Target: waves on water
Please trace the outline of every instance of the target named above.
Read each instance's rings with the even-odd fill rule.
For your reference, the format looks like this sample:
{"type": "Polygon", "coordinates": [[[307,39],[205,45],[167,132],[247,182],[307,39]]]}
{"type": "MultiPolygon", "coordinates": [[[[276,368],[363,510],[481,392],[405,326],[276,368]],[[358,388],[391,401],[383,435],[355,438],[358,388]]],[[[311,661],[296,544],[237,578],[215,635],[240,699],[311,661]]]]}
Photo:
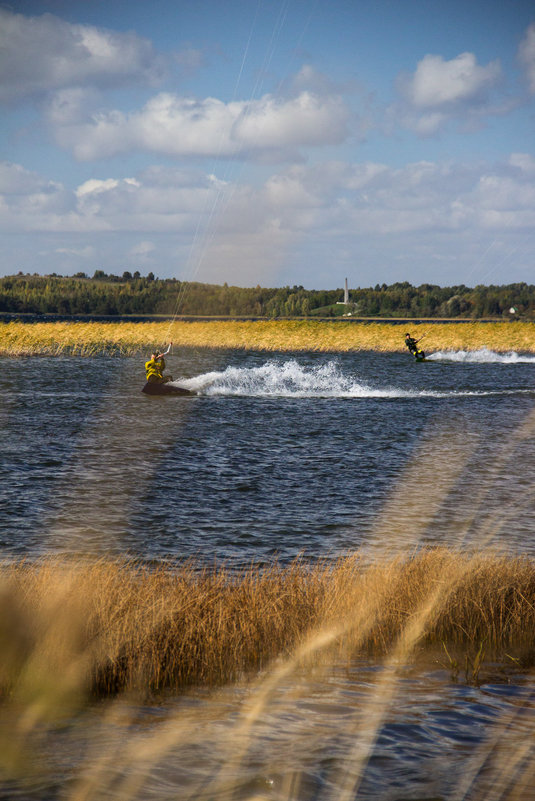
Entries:
{"type": "Polygon", "coordinates": [[[199,395],[210,396],[271,397],[306,398],[379,398],[458,397],[475,395],[512,394],[529,390],[505,389],[497,390],[451,391],[417,390],[386,386],[376,387],[362,381],[355,375],[345,374],[334,360],[315,367],[303,367],[295,359],[284,362],[270,361],[258,367],[241,367],[229,366],[223,371],[213,371],[194,377],[180,380],[175,383],[199,395]]]}
{"type": "Polygon", "coordinates": [[[486,348],[483,348],[477,351],[441,351],[430,354],[426,356],[426,360],[455,362],[460,363],[495,364],[511,364],[522,363],[535,364],[535,356],[531,355],[521,354],[513,351],[506,353],[498,353],[486,348]]]}

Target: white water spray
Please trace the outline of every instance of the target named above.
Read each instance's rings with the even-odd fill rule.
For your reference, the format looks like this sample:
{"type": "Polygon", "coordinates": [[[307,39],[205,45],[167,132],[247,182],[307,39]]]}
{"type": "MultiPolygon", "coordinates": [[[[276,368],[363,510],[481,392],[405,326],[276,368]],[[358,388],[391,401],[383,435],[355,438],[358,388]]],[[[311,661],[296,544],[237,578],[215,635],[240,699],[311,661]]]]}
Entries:
{"type": "Polygon", "coordinates": [[[396,398],[445,397],[457,397],[477,395],[510,394],[529,390],[508,389],[488,391],[442,391],[405,389],[389,386],[373,386],[361,380],[355,375],[345,374],[336,362],[332,361],[313,367],[302,366],[297,360],[289,360],[285,362],[269,361],[258,367],[241,367],[229,366],[223,371],[213,371],[191,378],[178,380],[174,383],[199,395],[208,396],[312,398],[352,398],[356,399],[377,398],[392,399],[396,398]]]}
{"type": "Polygon", "coordinates": [[[512,351],[505,353],[499,353],[485,348],[475,351],[441,351],[430,354],[426,357],[427,360],[436,361],[444,361],[462,363],[495,364],[511,364],[522,363],[535,364],[535,356],[522,354],[512,351]]]}

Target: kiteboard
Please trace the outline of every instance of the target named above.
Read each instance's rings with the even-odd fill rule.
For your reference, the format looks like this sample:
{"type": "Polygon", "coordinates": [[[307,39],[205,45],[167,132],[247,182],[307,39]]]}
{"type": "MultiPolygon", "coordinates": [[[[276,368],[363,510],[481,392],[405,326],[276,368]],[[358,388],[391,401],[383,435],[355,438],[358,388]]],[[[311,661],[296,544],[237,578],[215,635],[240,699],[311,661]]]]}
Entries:
{"type": "Polygon", "coordinates": [[[191,396],[195,394],[189,390],[169,383],[147,382],[143,388],[142,392],[149,395],[156,395],[161,396],[165,395],[186,396],[191,396]]]}

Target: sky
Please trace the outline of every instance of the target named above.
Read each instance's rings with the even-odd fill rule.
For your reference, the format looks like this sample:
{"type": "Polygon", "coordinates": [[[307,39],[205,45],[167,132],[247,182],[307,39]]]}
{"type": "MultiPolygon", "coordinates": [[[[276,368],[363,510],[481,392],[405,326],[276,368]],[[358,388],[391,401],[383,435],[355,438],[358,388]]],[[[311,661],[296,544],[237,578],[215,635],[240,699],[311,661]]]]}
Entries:
{"type": "Polygon", "coordinates": [[[250,287],[303,286],[308,289],[353,288],[405,282],[446,286],[535,282],[535,5],[532,0],[221,0],[27,0],[0,2],[0,275],[30,273],[62,275],[135,272],[166,278],[250,287]]]}

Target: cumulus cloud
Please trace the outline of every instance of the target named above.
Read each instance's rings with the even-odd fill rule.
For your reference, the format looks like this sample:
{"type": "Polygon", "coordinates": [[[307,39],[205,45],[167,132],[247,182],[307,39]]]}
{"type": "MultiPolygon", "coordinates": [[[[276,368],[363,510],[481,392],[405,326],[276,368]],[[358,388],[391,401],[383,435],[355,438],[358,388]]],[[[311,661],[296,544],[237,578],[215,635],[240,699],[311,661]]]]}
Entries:
{"type": "Polygon", "coordinates": [[[159,81],[164,72],[164,63],[161,57],[155,53],[149,41],[133,33],[118,33],[88,25],[69,23],[50,14],[45,14],[39,17],[28,17],[0,8],[0,101],[11,101],[31,95],[38,95],[66,87],[87,85],[107,87],[134,82],[153,84],[159,81]]]}
{"type": "MultiPolygon", "coordinates": [[[[458,212],[460,203],[474,213],[491,208],[525,211],[535,216],[535,161],[529,154],[514,154],[499,167],[491,169],[484,164],[457,165],[417,162],[396,170],[381,163],[329,162],[313,166],[295,165],[271,175],[259,186],[231,184],[199,171],[153,167],[133,177],[89,179],[70,192],[60,184],[49,182],[17,165],[0,164],[0,193],[4,211],[11,210],[10,223],[16,215],[26,230],[40,229],[55,216],[54,230],[108,230],[191,233],[216,216],[218,229],[232,234],[254,231],[268,221],[268,225],[295,232],[317,226],[328,228],[333,220],[340,226],[354,224],[373,233],[387,233],[401,228],[419,230],[431,224],[453,229],[461,224],[458,212]]],[[[147,254],[155,244],[152,237],[138,246],[147,254]]]]}
{"type": "Polygon", "coordinates": [[[81,92],[68,90],[57,95],[49,109],[49,121],[55,131],[58,142],[65,148],[71,149],[78,160],[91,160],[134,151],[152,152],[174,157],[198,156],[258,158],[265,153],[276,153],[282,158],[302,147],[338,144],[346,138],[349,113],[341,97],[323,97],[304,90],[298,96],[285,99],[267,95],[257,100],[225,103],[215,98],[200,100],[182,97],[166,92],[151,98],[141,110],[126,114],[120,111],[90,111],[81,92]]]}
{"type": "Polygon", "coordinates": [[[528,28],[524,37],[519,46],[518,57],[521,64],[525,71],[530,92],[535,95],[535,23],[532,23],[528,28]]]}
{"type": "Polygon", "coordinates": [[[468,102],[479,102],[487,96],[488,92],[501,77],[501,68],[498,61],[492,62],[484,67],[477,64],[474,54],[466,52],[449,61],[444,60],[440,55],[426,55],[419,63],[413,76],[405,76],[400,79],[399,86],[401,92],[413,107],[419,109],[439,109],[455,104],[468,102]]]}
{"type": "Polygon", "coordinates": [[[46,220],[51,217],[66,221],[66,217],[72,207],[72,196],[60,183],[47,180],[36,173],[25,169],[21,165],[4,162],[0,164],[0,225],[5,231],[16,230],[46,230],[46,220]]]}
{"type": "MultiPolygon", "coordinates": [[[[30,242],[38,242],[31,252],[38,253],[45,243],[54,243],[47,270],[58,270],[57,258],[61,256],[61,270],[77,271],[83,256],[89,270],[92,246],[100,268],[115,272],[117,263],[132,271],[144,263],[159,276],[171,275],[188,280],[272,285],[278,281],[304,283],[310,263],[321,281],[333,279],[328,270],[322,280],[321,252],[329,265],[342,263],[345,275],[358,254],[381,271],[387,258],[391,277],[399,267],[399,280],[412,280],[418,263],[425,276],[429,263],[449,265],[458,275],[459,258],[465,265],[468,252],[476,253],[500,237],[503,259],[535,228],[535,164],[531,155],[518,152],[502,163],[439,164],[425,160],[396,169],[380,163],[329,162],[315,165],[296,164],[274,173],[258,185],[232,184],[197,170],[151,168],[130,177],[91,178],[72,192],[16,165],[0,165],[0,226],[11,242],[18,232],[16,263],[21,265],[21,254],[30,242]],[[301,260],[303,275],[296,280],[296,269],[301,260]]],[[[433,282],[448,283],[448,279],[433,266],[433,282]]],[[[370,279],[359,274],[359,284],[375,283],[373,271],[369,265],[370,279]]],[[[526,275],[533,260],[526,254],[526,275]]]]}
{"type": "Polygon", "coordinates": [[[403,101],[390,108],[391,119],[421,136],[431,136],[443,129],[450,121],[455,120],[468,129],[480,123],[486,116],[505,113],[512,104],[493,102],[492,97],[502,82],[502,69],[499,61],[494,61],[484,66],[479,65],[474,54],[465,52],[450,60],[446,60],[440,55],[426,55],[418,64],[414,74],[400,74],[397,81],[397,89],[403,101]]]}
{"type": "Polygon", "coordinates": [[[34,193],[52,193],[60,188],[60,184],[51,181],[47,181],[38,174],[26,169],[21,165],[8,162],[0,162],[0,195],[6,196],[23,195],[30,195],[34,193]]]}
{"type": "MultiPolygon", "coordinates": [[[[535,224],[535,187],[532,178],[507,162],[491,169],[487,164],[442,164],[419,162],[397,169],[378,163],[353,164],[334,162],[318,165],[295,165],[270,177],[261,188],[241,187],[218,220],[212,245],[206,250],[200,280],[222,281],[221,275],[239,276],[241,283],[272,275],[280,264],[297,263],[301,257],[306,276],[306,259],[301,254],[308,251],[309,259],[318,260],[318,251],[325,253],[330,267],[325,274],[325,282],[332,280],[332,266],[347,259],[346,273],[356,269],[355,264],[366,252],[377,267],[384,270],[385,254],[393,254],[389,270],[397,263],[403,271],[398,280],[405,280],[416,272],[416,263],[450,264],[456,270],[453,254],[462,259],[482,241],[489,243],[500,233],[509,250],[515,238],[535,224]]],[[[316,275],[321,269],[314,261],[316,275]]],[[[438,274],[433,266],[435,282],[438,274]]]]}
{"type": "Polygon", "coordinates": [[[304,91],[294,98],[281,101],[270,96],[266,96],[259,101],[244,105],[234,127],[233,136],[246,148],[252,150],[265,147],[285,148],[312,145],[337,144],[342,142],[347,134],[348,112],[340,97],[323,97],[304,91]]]}

